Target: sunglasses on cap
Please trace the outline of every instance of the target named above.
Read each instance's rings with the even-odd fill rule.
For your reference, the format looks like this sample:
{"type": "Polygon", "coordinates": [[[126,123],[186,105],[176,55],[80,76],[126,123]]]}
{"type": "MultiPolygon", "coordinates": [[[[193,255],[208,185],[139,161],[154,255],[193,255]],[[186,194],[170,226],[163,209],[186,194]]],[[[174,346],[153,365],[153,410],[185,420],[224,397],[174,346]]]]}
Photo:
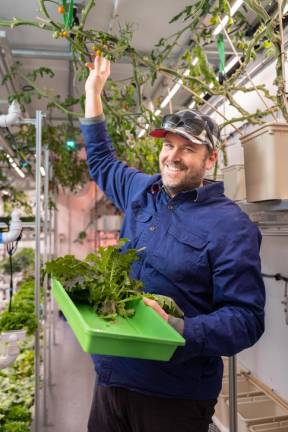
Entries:
{"type": "Polygon", "coordinates": [[[191,111],[183,111],[183,113],[170,114],[163,116],[161,127],[165,130],[171,130],[179,128],[183,128],[185,132],[203,143],[208,145],[213,148],[215,148],[215,142],[208,123],[207,120],[205,120],[198,114],[191,111]],[[206,141],[208,137],[208,142],[206,141]]]}

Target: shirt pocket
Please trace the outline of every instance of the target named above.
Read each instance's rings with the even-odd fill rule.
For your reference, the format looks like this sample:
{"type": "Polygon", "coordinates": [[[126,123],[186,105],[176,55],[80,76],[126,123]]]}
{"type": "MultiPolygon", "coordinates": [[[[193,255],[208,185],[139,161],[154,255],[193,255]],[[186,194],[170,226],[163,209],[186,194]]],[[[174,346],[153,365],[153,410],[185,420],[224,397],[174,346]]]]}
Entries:
{"type": "Polygon", "coordinates": [[[206,248],[208,240],[189,230],[171,225],[162,241],[155,248],[153,255],[153,264],[158,270],[169,278],[178,281],[192,277],[197,273],[197,270],[206,258],[206,248]]]}
{"type": "Polygon", "coordinates": [[[126,228],[124,237],[129,238],[129,243],[124,246],[127,246],[123,248],[122,251],[125,251],[130,248],[138,248],[138,242],[149,222],[153,216],[152,212],[145,208],[136,207],[132,209],[132,213],[129,220],[126,228]]]}

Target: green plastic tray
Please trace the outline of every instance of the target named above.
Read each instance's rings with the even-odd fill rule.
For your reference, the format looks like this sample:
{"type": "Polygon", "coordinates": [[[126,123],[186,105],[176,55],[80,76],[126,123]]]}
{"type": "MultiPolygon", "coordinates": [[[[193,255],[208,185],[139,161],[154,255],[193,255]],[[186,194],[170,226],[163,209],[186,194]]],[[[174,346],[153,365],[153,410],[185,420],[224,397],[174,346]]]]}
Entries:
{"type": "Polygon", "coordinates": [[[77,338],[83,350],[92,354],[99,354],[167,361],[170,359],[177,347],[185,344],[184,338],[165,321],[150,307],[145,305],[143,301],[139,301],[135,306],[136,312],[132,318],[127,318],[117,317],[115,321],[109,322],[97,316],[93,310],[89,305],[77,304],[73,302],[62,286],[57,280],[53,280],[52,292],[59,306],[66,318],[77,338]]]}

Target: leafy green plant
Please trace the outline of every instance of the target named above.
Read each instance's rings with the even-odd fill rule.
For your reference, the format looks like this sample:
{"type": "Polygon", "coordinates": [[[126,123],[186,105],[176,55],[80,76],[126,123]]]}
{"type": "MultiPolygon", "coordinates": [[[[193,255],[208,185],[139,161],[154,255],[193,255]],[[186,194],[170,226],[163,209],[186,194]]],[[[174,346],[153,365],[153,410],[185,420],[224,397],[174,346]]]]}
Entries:
{"type": "MultiPolygon", "coordinates": [[[[80,261],[71,255],[67,255],[48,262],[43,270],[43,276],[48,272],[55,278],[59,280],[74,302],[89,303],[97,314],[105,319],[114,320],[117,315],[127,318],[133,316],[135,311],[131,302],[138,300],[146,296],[142,288],[142,281],[131,279],[129,275],[132,263],[138,259],[136,249],[129,249],[125,252],[119,251],[127,239],[123,239],[117,246],[110,246],[106,248],[100,247],[96,253],[88,254],[84,261],[80,261]]],[[[160,305],[168,312],[176,316],[181,316],[173,300],[163,296],[159,296],[160,305]]],[[[148,296],[158,301],[158,295],[154,294],[148,296]]]]}
{"type": "Polygon", "coordinates": [[[71,255],[64,256],[46,263],[44,273],[46,272],[51,274],[60,281],[73,300],[79,302],[88,302],[93,308],[98,315],[102,316],[106,319],[115,319],[117,314],[124,317],[132,316],[136,311],[129,307],[129,302],[141,298],[141,291],[142,283],[136,280],[132,280],[129,276],[130,269],[132,264],[137,258],[137,250],[131,249],[124,253],[120,253],[119,248],[124,245],[124,241],[117,246],[110,246],[107,248],[100,247],[96,253],[87,255],[84,261],[80,261],[71,255]]]}
{"type": "Polygon", "coordinates": [[[24,281],[20,286],[18,290],[13,297],[11,311],[9,312],[7,307],[0,315],[0,332],[15,330],[26,329],[28,334],[33,334],[37,326],[35,314],[34,295],[34,281],[30,279],[31,280],[24,281]]]}
{"type": "MultiPolygon", "coordinates": [[[[15,272],[19,272],[31,270],[31,272],[34,268],[35,251],[31,248],[24,248],[19,251],[12,257],[13,263],[13,271],[15,272]]],[[[3,270],[4,275],[5,274],[10,274],[10,265],[9,258],[5,258],[4,260],[0,261],[0,270],[3,270]]]]}
{"type": "Polygon", "coordinates": [[[1,390],[0,395],[0,430],[4,432],[29,432],[32,418],[31,413],[31,408],[34,398],[34,352],[26,347],[27,342],[23,341],[21,345],[21,353],[17,358],[13,365],[0,371],[0,386],[1,390]]]}

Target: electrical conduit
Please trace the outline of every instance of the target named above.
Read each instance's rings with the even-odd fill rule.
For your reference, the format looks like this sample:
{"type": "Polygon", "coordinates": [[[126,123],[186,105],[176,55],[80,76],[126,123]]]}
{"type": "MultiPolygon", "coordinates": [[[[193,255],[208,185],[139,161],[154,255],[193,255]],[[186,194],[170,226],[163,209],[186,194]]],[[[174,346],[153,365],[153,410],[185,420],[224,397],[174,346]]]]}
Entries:
{"type": "Polygon", "coordinates": [[[22,223],[20,219],[20,214],[19,210],[14,210],[11,215],[10,230],[6,233],[1,233],[0,231],[0,244],[5,243],[9,243],[17,240],[21,233],[22,229],[22,223]]]}

